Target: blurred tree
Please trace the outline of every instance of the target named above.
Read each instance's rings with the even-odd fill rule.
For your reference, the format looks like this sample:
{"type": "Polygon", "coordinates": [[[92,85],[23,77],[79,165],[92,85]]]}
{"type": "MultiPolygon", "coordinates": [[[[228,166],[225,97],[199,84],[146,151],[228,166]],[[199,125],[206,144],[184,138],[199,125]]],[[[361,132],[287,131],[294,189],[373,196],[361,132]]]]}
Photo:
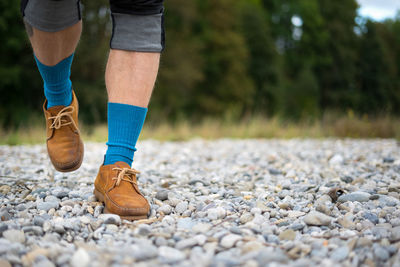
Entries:
{"type": "Polygon", "coordinates": [[[276,88],[278,85],[279,69],[280,65],[275,43],[272,37],[270,27],[269,16],[263,7],[260,1],[249,1],[245,0],[240,3],[239,7],[241,18],[241,29],[249,51],[249,58],[248,73],[254,82],[255,88],[253,103],[253,112],[261,112],[269,114],[273,114],[276,109],[275,105],[276,101],[274,97],[276,88]]]}
{"type": "Polygon", "coordinates": [[[22,123],[28,123],[32,110],[36,110],[41,111],[42,97],[41,81],[32,56],[32,52],[25,32],[19,5],[19,1],[12,1],[0,0],[0,52],[1,56],[0,65],[0,126],[17,127],[22,123]]]}
{"type": "Polygon", "coordinates": [[[254,94],[254,85],[247,72],[248,66],[248,51],[243,36],[240,34],[239,29],[237,6],[231,0],[198,0],[200,16],[200,34],[201,39],[204,44],[201,51],[204,62],[203,71],[205,78],[196,88],[196,92],[192,97],[192,103],[197,105],[196,114],[209,116],[231,115],[234,117],[242,116],[246,111],[250,111],[254,94]]]}
{"type": "MultiPolygon", "coordinates": [[[[365,33],[361,38],[359,54],[359,83],[360,95],[359,110],[363,113],[372,113],[389,111],[391,108],[391,93],[395,86],[395,80],[398,79],[395,62],[391,59],[395,58],[391,49],[385,50],[384,36],[382,36],[385,32],[384,25],[368,20],[365,25],[365,33]]],[[[393,40],[386,40],[391,42],[393,40]]]]}
{"type": "Polygon", "coordinates": [[[196,109],[196,101],[194,98],[196,88],[199,82],[203,81],[204,77],[203,71],[204,61],[201,52],[204,45],[199,34],[199,12],[195,1],[177,0],[167,0],[165,6],[166,48],[162,55],[160,69],[157,84],[150,103],[149,118],[153,120],[158,120],[167,118],[171,120],[183,117],[194,113],[196,109]]]}
{"type": "MultiPolygon", "coordinates": [[[[235,119],[248,114],[260,113],[269,115],[280,114],[290,118],[299,119],[311,116],[316,117],[325,110],[332,109],[344,111],[350,108],[359,113],[370,113],[383,112],[400,115],[400,13],[396,18],[381,23],[370,21],[356,25],[357,0],[332,1],[328,0],[242,0],[238,1],[226,0],[167,0],[165,4],[166,49],[162,56],[159,76],[150,106],[149,120],[178,120],[182,118],[196,121],[207,116],[231,116],[235,119]]],[[[9,126],[16,127],[32,122],[31,118],[40,115],[44,97],[41,80],[34,61],[19,10],[19,1],[0,0],[0,51],[2,55],[0,66],[0,124],[4,127],[9,126]]],[[[83,33],[72,68],[72,80],[79,97],[81,113],[80,118],[89,123],[105,122],[107,97],[104,82],[104,73],[111,31],[110,15],[107,0],[83,0],[83,33]]]]}
{"type": "Polygon", "coordinates": [[[328,57],[321,62],[318,66],[315,73],[318,78],[320,89],[320,104],[322,109],[335,109],[344,110],[355,107],[356,101],[357,89],[355,81],[356,73],[357,45],[357,37],[354,30],[356,26],[355,20],[358,6],[356,0],[333,1],[329,0],[319,0],[319,12],[324,20],[324,27],[328,35],[327,40],[324,40],[324,44],[318,53],[324,57],[328,57]]]}

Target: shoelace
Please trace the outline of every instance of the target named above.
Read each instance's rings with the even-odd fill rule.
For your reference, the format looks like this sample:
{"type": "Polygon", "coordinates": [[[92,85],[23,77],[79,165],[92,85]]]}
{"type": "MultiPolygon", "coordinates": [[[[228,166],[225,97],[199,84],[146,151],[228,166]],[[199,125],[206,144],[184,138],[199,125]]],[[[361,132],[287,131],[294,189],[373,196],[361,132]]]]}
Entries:
{"type": "Polygon", "coordinates": [[[136,179],[136,175],[140,173],[140,172],[134,169],[126,168],[120,168],[116,167],[111,170],[115,170],[118,171],[118,176],[113,178],[112,179],[112,180],[116,180],[116,182],[112,188],[112,189],[120,184],[121,181],[125,181],[130,183],[134,185],[137,185],[133,178],[134,176],[136,179]],[[125,178],[126,177],[128,178],[125,178]]]}
{"type": "Polygon", "coordinates": [[[61,112],[59,112],[56,116],[53,116],[48,118],[49,120],[53,120],[52,125],[51,123],[50,128],[59,129],[63,126],[70,125],[71,123],[78,132],[79,132],[79,130],[73,119],[72,115],[74,111],[74,107],[72,106],[68,106],[59,111],[61,112]],[[64,117],[68,117],[69,119],[69,121],[65,119],[62,118],[64,117]]]}

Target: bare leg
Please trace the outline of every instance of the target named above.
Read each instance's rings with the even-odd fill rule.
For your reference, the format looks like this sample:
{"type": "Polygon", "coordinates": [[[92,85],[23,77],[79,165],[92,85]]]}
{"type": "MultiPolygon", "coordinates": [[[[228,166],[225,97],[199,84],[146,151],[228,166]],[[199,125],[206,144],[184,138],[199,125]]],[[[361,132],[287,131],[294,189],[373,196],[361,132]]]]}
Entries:
{"type": "Polygon", "coordinates": [[[54,66],[59,62],[72,54],[75,50],[79,41],[82,29],[82,21],[79,21],[78,23],[63,30],[56,32],[45,32],[37,29],[33,27],[27,23],[25,23],[27,32],[35,55],[42,64],[49,66],[54,66]]]}
{"type": "Polygon", "coordinates": [[[107,90],[108,94],[109,102],[119,103],[133,105],[141,107],[147,107],[149,102],[156,79],[158,71],[160,57],[160,53],[139,52],[111,49],[108,60],[105,77],[107,90]]]}

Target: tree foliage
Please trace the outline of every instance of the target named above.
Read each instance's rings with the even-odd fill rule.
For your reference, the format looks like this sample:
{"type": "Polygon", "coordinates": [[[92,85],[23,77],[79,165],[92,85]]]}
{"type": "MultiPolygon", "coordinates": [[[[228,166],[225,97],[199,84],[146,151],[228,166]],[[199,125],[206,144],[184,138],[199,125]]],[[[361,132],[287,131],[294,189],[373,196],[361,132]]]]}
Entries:
{"type": "MultiPolygon", "coordinates": [[[[150,106],[149,120],[175,120],[183,118],[195,121],[212,116],[229,116],[235,119],[254,114],[262,114],[266,116],[279,115],[292,119],[317,118],[326,110],[335,110],[345,112],[350,109],[361,114],[400,114],[400,15],[393,19],[379,22],[357,17],[357,0],[332,1],[328,0],[303,0],[299,1],[281,0],[167,0],[165,6],[166,48],[162,56],[159,76],[150,106]]],[[[2,56],[0,63],[0,123],[4,126],[17,126],[28,123],[33,114],[40,114],[43,100],[42,83],[34,62],[20,13],[18,1],[0,0],[0,51],[2,56]]],[[[99,123],[106,121],[106,92],[104,84],[104,74],[111,32],[110,14],[107,0],[83,0],[83,34],[76,53],[72,69],[72,81],[80,100],[81,118],[88,123],[99,123]]]]}

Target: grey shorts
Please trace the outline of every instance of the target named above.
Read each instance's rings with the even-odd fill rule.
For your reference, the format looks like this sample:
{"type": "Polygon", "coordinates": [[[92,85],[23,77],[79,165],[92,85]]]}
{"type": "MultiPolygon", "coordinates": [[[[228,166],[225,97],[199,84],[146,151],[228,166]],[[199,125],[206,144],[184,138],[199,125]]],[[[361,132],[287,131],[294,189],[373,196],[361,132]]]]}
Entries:
{"type": "MultiPolygon", "coordinates": [[[[165,36],[163,24],[163,0],[110,0],[111,15],[113,25],[112,36],[110,42],[110,48],[115,49],[144,52],[160,52],[164,49],[165,43],[165,36]]],[[[81,19],[81,5],[79,0],[21,0],[21,10],[25,21],[34,27],[42,31],[53,32],[59,31],[78,23],[81,19]]]]}

